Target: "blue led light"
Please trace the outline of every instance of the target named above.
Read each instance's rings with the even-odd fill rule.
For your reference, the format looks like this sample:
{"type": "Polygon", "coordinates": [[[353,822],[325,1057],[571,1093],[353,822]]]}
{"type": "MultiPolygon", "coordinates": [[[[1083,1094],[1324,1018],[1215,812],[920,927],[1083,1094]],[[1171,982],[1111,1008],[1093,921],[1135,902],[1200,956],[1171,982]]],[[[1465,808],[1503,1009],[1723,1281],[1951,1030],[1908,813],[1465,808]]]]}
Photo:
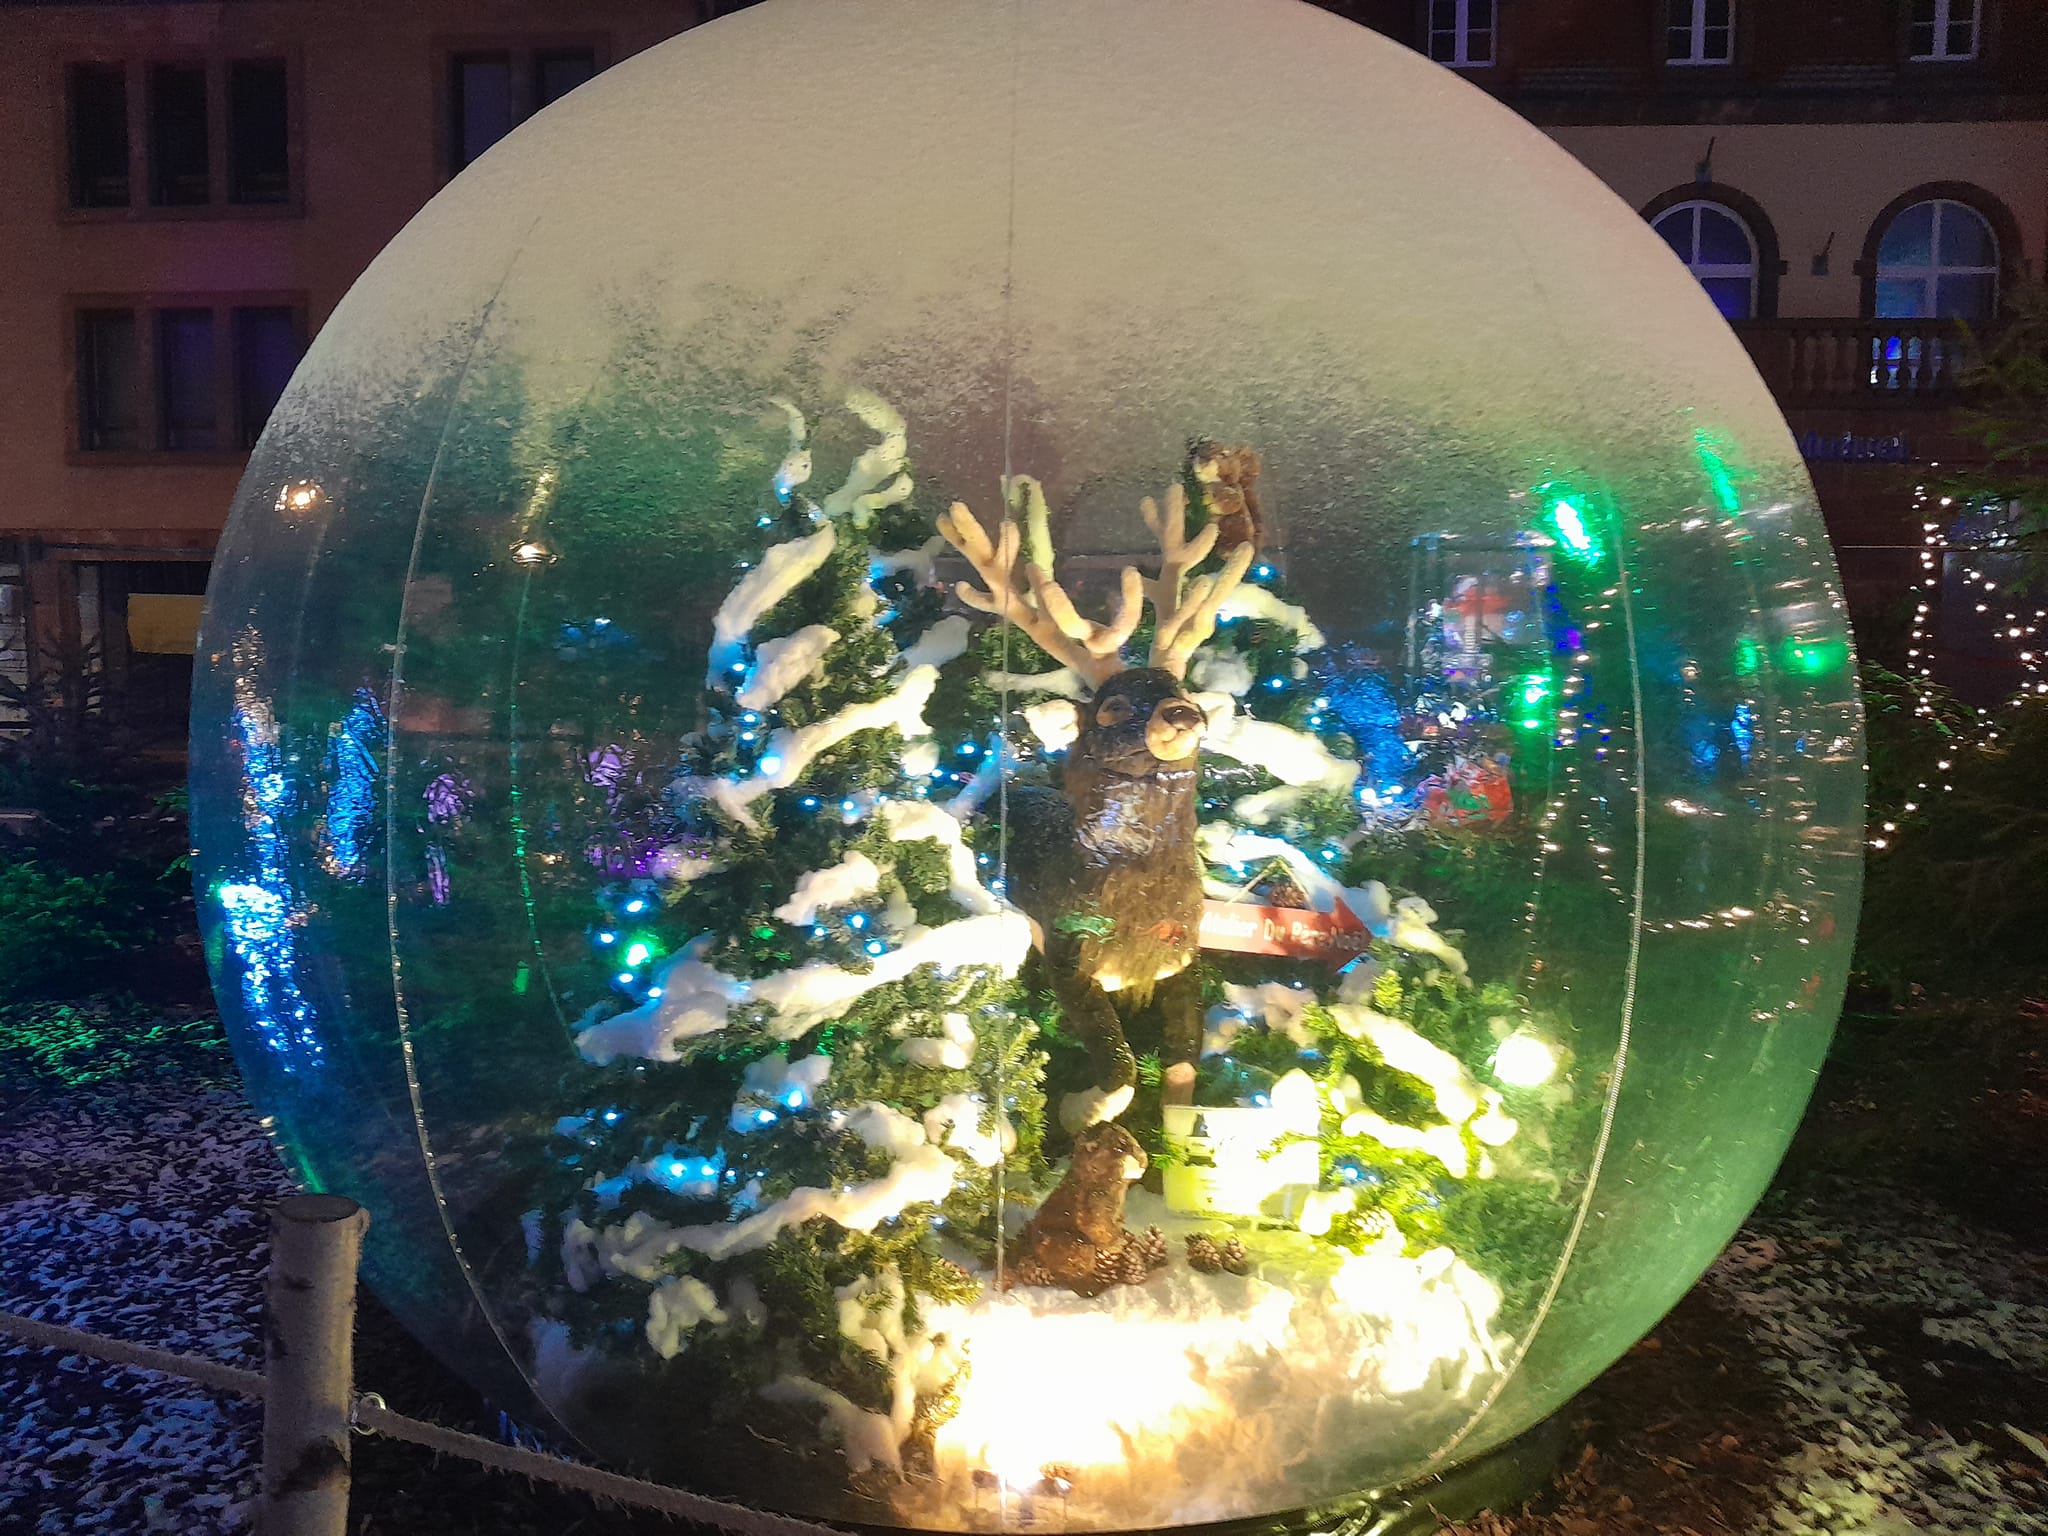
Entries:
{"type": "Polygon", "coordinates": [[[601,931],[596,936],[597,942],[602,945],[611,945],[617,941],[617,933],[610,931],[601,931]]]}
{"type": "Polygon", "coordinates": [[[879,956],[885,952],[887,946],[880,939],[871,939],[864,946],[867,953],[872,956],[879,956]]]}
{"type": "Polygon", "coordinates": [[[857,930],[865,927],[868,919],[865,913],[855,912],[849,916],[847,920],[848,926],[857,930]]]}
{"type": "Polygon", "coordinates": [[[377,792],[381,777],[377,756],[387,740],[384,717],[373,694],[366,688],[357,690],[352,708],[331,733],[327,759],[329,778],[326,814],[323,825],[325,862],[330,872],[347,879],[359,873],[376,837],[381,818],[377,815],[377,792]]]}
{"type": "Polygon", "coordinates": [[[224,948],[240,962],[240,989],[251,1024],[288,1073],[320,1060],[324,1052],[315,1030],[315,1012],[296,981],[298,925],[292,920],[295,903],[280,825],[291,808],[293,797],[274,715],[245,680],[238,680],[233,726],[242,750],[242,818],[256,870],[248,881],[221,883],[214,892],[225,924],[224,948]]]}
{"type": "Polygon", "coordinates": [[[647,904],[644,898],[635,897],[624,904],[624,910],[629,914],[638,914],[646,909],[647,904]]]}
{"type": "Polygon", "coordinates": [[[778,773],[782,766],[782,760],[778,755],[771,753],[763,755],[759,760],[758,769],[762,774],[771,775],[778,773]]]}

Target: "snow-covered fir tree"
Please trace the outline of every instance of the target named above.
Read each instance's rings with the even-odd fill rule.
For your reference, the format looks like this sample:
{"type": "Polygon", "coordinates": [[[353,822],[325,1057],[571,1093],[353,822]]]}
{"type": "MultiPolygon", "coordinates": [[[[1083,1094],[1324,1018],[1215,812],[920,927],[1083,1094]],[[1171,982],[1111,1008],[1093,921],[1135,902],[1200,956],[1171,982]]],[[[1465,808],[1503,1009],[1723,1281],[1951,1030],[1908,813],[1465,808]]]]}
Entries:
{"type": "Polygon", "coordinates": [[[843,1445],[851,1467],[897,1468],[939,1415],[962,1364],[958,1348],[926,1331],[926,1313],[978,1289],[961,1266],[985,1263],[996,1239],[998,1178],[1025,1188],[1041,1179],[1042,1069],[1031,1024],[1013,1009],[1029,924],[985,886],[959,820],[927,797],[938,755],[925,715],[941,666],[965,647],[966,625],[916,597],[930,571],[930,549],[887,549],[892,531],[914,526],[904,422],[884,400],[856,391],[846,405],[876,436],[830,496],[811,500],[812,451],[802,411],[782,400],[791,436],[761,520],[770,540],[717,607],[704,689],[709,718],[682,743],[682,768],[670,792],[675,834],[652,858],[650,880],[613,893],[592,940],[630,963],[614,978],[620,1001],[590,1009],[575,1042],[611,1095],[556,1127],[568,1198],[536,1219],[538,1264],[559,1267],[572,1339],[630,1330],[714,1402],[778,1401],[843,1445]],[[644,938],[616,919],[646,917],[644,938]]]}

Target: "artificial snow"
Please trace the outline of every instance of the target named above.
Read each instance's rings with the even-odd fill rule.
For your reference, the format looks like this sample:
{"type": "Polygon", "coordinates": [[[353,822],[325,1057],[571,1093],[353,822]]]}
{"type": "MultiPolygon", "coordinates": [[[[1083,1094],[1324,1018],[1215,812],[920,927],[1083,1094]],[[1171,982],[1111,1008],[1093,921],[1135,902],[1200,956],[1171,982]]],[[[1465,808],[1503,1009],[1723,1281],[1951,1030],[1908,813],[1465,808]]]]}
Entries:
{"type": "Polygon", "coordinates": [[[789,691],[815,674],[828,649],[842,638],[839,632],[823,624],[809,624],[782,638],[765,641],[756,648],[755,659],[746,676],[746,681],[736,700],[746,710],[764,710],[781,700],[789,691]]]}
{"type": "Polygon", "coordinates": [[[879,1178],[837,1189],[802,1187],[737,1222],[678,1228],[665,1235],[677,1247],[687,1247],[717,1262],[764,1247],[785,1230],[822,1217],[852,1231],[870,1231],[916,1204],[942,1202],[952,1190],[960,1167],[950,1153],[922,1141],[922,1127],[916,1127],[920,1144],[908,1149],[879,1178]]]}
{"type": "Polygon", "coordinates": [[[945,1097],[923,1116],[923,1131],[931,1143],[957,1150],[978,1166],[991,1169],[1016,1145],[1015,1131],[1005,1117],[993,1129],[985,1131],[979,1127],[986,1109],[985,1102],[977,1095],[955,1093],[945,1097]]]}
{"type": "Polygon", "coordinates": [[[1079,700],[1088,690],[1088,685],[1071,668],[1062,667],[1041,673],[1020,673],[998,670],[984,671],[981,682],[993,691],[1004,694],[1053,694],[1068,699],[1079,700]]]}
{"type": "MultiPolygon", "coordinates": [[[[1069,1528],[1135,1528],[1201,1522],[1253,1497],[1281,1506],[1305,1457],[1336,1454],[1432,1419],[1452,1425],[1497,1373],[1506,1341],[1491,1331],[1499,1293],[1471,1268],[1444,1248],[1403,1258],[1398,1240],[1360,1257],[1336,1253],[1288,1232],[1248,1235],[1259,1267],[1253,1275],[1201,1274],[1177,1261],[1139,1285],[1120,1285],[1090,1299],[1051,1287],[1017,1287],[931,1312],[930,1329],[959,1341],[970,1369],[956,1387],[960,1411],[939,1428],[934,1446],[940,1485],[905,1509],[963,1529],[977,1473],[992,1472],[1012,1489],[1031,1489],[1050,1467],[1072,1485],[1066,1496],[1069,1528]]],[[[1132,1191],[1126,1210],[1132,1226],[1161,1225],[1173,1241],[1204,1226],[1174,1216],[1143,1191],[1132,1191]]]]}
{"type": "Polygon", "coordinates": [[[687,1334],[701,1323],[721,1324],[728,1319],[709,1286],[697,1278],[682,1276],[666,1279],[650,1293],[645,1333],[650,1346],[664,1359],[673,1358],[683,1348],[687,1334]]]}
{"type": "Polygon", "coordinates": [[[1204,749],[1265,771],[1290,786],[1317,786],[1346,791],[1356,779],[1360,768],[1355,761],[1339,761],[1319,736],[1235,712],[1221,720],[1213,719],[1202,740],[1204,749]]]}
{"type": "Polygon", "coordinates": [[[913,488],[912,477],[902,472],[907,459],[907,429],[902,415],[880,396],[865,390],[854,390],[846,398],[847,407],[882,438],[857,458],[841,486],[828,497],[821,510],[826,519],[850,518],[856,528],[865,528],[879,509],[906,500],[913,488]]]}
{"type": "Polygon", "coordinates": [[[922,1067],[951,1070],[965,1070],[971,1065],[977,1041],[970,1022],[964,1013],[949,1012],[943,1015],[941,1035],[912,1037],[901,1040],[897,1050],[905,1061],[922,1067]]]}
{"type": "Polygon", "coordinates": [[[881,817],[891,839],[900,842],[936,840],[947,849],[949,862],[949,894],[952,900],[970,914],[992,915],[1002,910],[1002,904],[980,883],[973,850],[966,846],[961,822],[947,807],[935,806],[926,801],[889,799],[880,803],[881,817]]]}
{"type": "Polygon", "coordinates": [[[1386,936],[1392,943],[1419,953],[1426,953],[1440,959],[1461,979],[1467,975],[1468,967],[1464,955],[1435,932],[1436,913],[1423,898],[1410,896],[1395,903],[1391,915],[1391,923],[1386,936]]]}
{"type": "Polygon", "coordinates": [[[759,760],[757,774],[735,786],[735,800],[744,806],[769,791],[786,788],[800,781],[818,755],[861,731],[895,729],[908,738],[931,734],[922,714],[939,679],[936,667],[918,666],[907,671],[892,691],[878,699],[846,706],[823,720],[799,727],[779,727],[772,735],[759,760]]]}
{"type": "Polygon", "coordinates": [[[748,1003],[765,1004],[776,1011],[768,1029],[776,1038],[792,1039],[844,1012],[853,1001],[877,987],[901,980],[922,965],[931,964],[948,974],[963,966],[990,966],[1014,976],[1030,946],[1029,922],[1022,913],[1008,909],[964,918],[935,928],[915,927],[907,932],[900,947],[875,958],[871,969],[861,973],[818,960],[744,983],[748,1003]]]}
{"type": "Polygon", "coordinates": [[[810,1379],[789,1374],[761,1388],[760,1395],[769,1402],[811,1405],[823,1410],[823,1424],[843,1450],[849,1471],[859,1472],[877,1466],[892,1472],[901,1472],[900,1435],[895,1423],[887,1416],[860,1409],[841,1394],[810,1379]]]}
{"type": "Polygon", "coordinates": [[[1324,647],[1327,642],[1322,632],[1312,621],[1303,607],[1285,602],[1265,587],[1241,583],[1218,607],[1218,623],[1245,618],[1266,620],[1294,633],[1296,654],[1304,654],[1324,647]]]}
{"type": "Polygon", "coordinates": [[[946,547],[944,539],[936,533],[921,545],[907,550],[886,552],[869,549],[871,580],[879,580],[897,574],[907,575],[914,585],[921,587],[932,584],[936,560],[946,547]]]}
{"type": "Polygon", "coordinates": [[[1479,1085],[1457,1056],[1428,1040],[1408,1025],[1361,1005],[1340,1002],[1327,1005],[1328,1013],[1346,1035],[1370,1044],[1389,1068],[1417,1077],[1431,1089],[1438,1112],[1455,1125],[1461,1125],[1479,1112],[1483,1100],[1479,1085]]]}
{"type": "Polygon", "coordinates": [[[1240,698],[1251,689],[1255,680],[1250,664],[1237,653],[1204,647],[1193,655],[1188,672],[1188,682],[1197,689],[1212,691],[1240,698]]]}
{"type": "Polygon", "coordinates": [[[1048,752],[1065,751],[1078,737],[1080,726],[1079,710],[1070,699],[1053,699],[1028,705],[1021,712],[1029,728],[1048,752]]]}
{"type": "Polygon", "coordinates": [[[796,926],[811,925],[819,913],[850,905],[874,893],[880,888],[881,872],[868,856],[858,851],[850,851],[838,864],[822,870],[807,871],[799,879],[791,897],[775,909],[773,915],[781,922],[796,926]]]}
{"type": "Polygon", "coordinates": [[[769,547],[750,571],[731,590],[713,617],[713,641],[705,677],[707,687],[719,688],[729,683],[736,664],[742,661],[745,645],[755,624],[780,601],[822,567],[834,547],[836,533],[829,522],[810,535],[769,547]]]}
{"type": "Polygon", "coordinates": [[[966,652],[973,628],[965,616],[949,615],[938,620],[913,643],[901,651],[900,664],[908,668],[923,666],[942,667],[966,652]]]}

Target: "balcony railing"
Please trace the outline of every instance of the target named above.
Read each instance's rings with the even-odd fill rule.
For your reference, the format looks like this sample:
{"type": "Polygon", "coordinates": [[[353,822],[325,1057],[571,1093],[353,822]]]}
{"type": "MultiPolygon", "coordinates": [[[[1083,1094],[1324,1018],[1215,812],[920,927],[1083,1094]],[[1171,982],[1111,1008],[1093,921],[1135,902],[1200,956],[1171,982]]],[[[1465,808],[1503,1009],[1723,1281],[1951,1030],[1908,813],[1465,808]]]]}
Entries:
{"type": "Polygon", "coordinates": [[[1733,326],[1780,405],[1811,407],[1897,407],[1952,405],[1966,394],[1970,374],[1980,355],[1978,337],[1955,320],[1783,319],[1738,322],[1733,326]]]}

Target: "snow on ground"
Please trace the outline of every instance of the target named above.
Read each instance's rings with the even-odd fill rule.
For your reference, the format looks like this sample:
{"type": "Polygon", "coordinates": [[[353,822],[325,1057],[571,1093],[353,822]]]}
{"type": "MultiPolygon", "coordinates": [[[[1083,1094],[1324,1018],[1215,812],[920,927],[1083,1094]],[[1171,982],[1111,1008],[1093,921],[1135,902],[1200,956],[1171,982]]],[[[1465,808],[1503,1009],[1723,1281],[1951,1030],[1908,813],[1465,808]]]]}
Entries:
{"type": "MultiPolygon", "coordinates": [[[[0,1120],[0,1307],[52,1322],[258,1369],[268,1204],[288,1188],[276,1157],[238,1089],[224,1082],[109,1083],[14,1103],[0,1120]]],[[[0,1336],[0,1530],[30,1536],[66,1536],[72,1532],[203,1532],[243,1530],[259,1454],[260,1406],[161,1376],[31,1349],[0,1336]]]]}
{"type": "MultiPolygon", "coordinates": [[[[1755,1357],[1787,1406],[1792,1448],[1772,1469],[1771,1507],[1754,1536],[2048,1535],[2036,1453],[2021,1436],[2039,1436],[2048,1378],[2048,1325],[2043,1256],[1937,1209],[1881,1192],[1823,1190],[1755,1217],[1702,1283],[1717,1310],[1746,1320],[1755,1357]]],[[[207,1074],[12,1094],[0,1114],[0,1307],[246,1366],[258,1366],[265,1209],[287,1187],[258,1122],[221,1070],[207,1074]]],[[[183,1384],[0,1341],[0,1530],[32,1536],[85,1532],[243,1532],[260,1439],[258,1408],[183,1384]]],[[[464,1528],[528,1531],[542,1502],[521,1482],[482,1477],[463,1481],[464,1528]]],[[[361,1489],[368,1502],[402,1497],[395,1477],[361,1489]]]]}
{"type": "MultiPolygon", "coordinates": [[[[1780,1536],[1987,1536],[2038,1536],[2048,1530],[2036,1478],[2016,1478],[2007,1464],[2018,1457],[2023,1471],[2033,1454],[2010,1430],[1974,1438],[1966,1421],[1942,1422],[1944,1389],[1961,1376],[2001,1370],[2038,1385],[2048,1374],[2048,1315],[2041,1257],[1914,1201],[1864,1197],[1831,1210],[1810,1203],[1752,1220],[1703,1281],[1728,1309],[1748,1319],[1790,1406],[1788,1427],[1803,1443],[1779,1466],[1773,1531],[1780,1536]]],[[[2022,1402],[2005,1407],[2022,1433],[2039,1432],[2022,1402]]]]}

